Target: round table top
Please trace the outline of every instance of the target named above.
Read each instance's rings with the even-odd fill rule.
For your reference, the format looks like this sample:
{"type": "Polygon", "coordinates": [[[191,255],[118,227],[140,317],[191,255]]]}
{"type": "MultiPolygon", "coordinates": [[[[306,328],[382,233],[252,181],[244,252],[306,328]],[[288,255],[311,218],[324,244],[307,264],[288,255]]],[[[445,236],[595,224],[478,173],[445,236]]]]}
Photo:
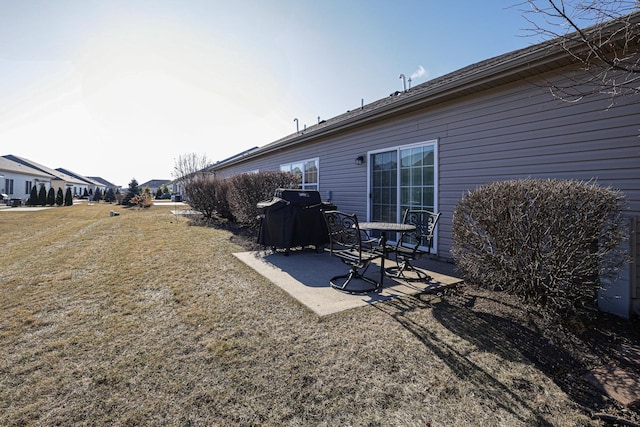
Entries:
{"type": "Polygon", "coordinates": [[[416,228],[414,225],[408,224],[388,222],[360,222],[359,225],[360,229],[367,230],[393,231],[408,231],[413,230],[416,228]]]}

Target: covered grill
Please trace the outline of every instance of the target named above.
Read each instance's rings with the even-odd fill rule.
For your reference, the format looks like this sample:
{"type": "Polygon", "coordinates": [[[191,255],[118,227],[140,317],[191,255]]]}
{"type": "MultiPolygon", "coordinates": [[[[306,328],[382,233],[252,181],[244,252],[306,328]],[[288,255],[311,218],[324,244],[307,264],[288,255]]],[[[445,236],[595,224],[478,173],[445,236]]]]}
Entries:
{"type": "Polygon", "coordinates": [[[297,247],[314,246],[318,250],[329,241],[327,228],[321,211],[336,209],[334,205],[322,201],[318,191],[314,190],[284,189],[277,189],[272,199],[258,203],[257,207],[260,212],[260,225],[258,235],[258,243],[267,247],[285,249],[287,254],[291,248],[297,247]]]}

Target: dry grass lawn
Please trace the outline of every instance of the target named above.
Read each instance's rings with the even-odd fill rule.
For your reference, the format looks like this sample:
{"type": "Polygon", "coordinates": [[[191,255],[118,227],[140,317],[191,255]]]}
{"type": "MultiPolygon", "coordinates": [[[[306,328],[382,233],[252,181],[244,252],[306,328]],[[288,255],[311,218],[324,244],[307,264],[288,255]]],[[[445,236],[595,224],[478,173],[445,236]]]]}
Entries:
{"type": "Polygon", "coordinates": [[[192,226],[187,219],[170,214],[171,204],[143,209],[118,209],[122,215],[111,217],[108,212],[116,206],[87,204],[28,212],[0,212],[2,244],[0,278],[0,425],[99,425],[236,426],[254,425],[297,426],[379,425],[384,426],[560,426],[601,425],[509,342],[490,316],[472,314],[462,305],[431,296],[398,300],[320,318],[231,255],[238,250],[227,230],[192,226]]]}

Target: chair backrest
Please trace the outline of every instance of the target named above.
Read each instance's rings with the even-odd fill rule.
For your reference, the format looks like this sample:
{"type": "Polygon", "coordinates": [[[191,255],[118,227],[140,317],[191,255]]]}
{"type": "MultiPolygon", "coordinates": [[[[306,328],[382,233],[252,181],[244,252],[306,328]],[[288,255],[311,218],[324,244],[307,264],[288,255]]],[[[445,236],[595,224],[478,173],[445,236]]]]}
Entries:
{"type": "Polygon", "coordinates": [[[404,214],[403,219],[403,223],[416,226],[415,230],[405,232],[398,243],[406,247],[411,247],[417,251],[421,247],[426,247],[429,253],[433,243],[434,231],[441,213],[435,213],[427,210],[415,209],[407,209],[404,214]]]}
{"type": "Polygon", "coordinates": [[[347,214],[343,212],[335,210],[328,211],[323,211],[323,215],[326,222],[329,236],[330,250],[332,252],[343,250],[357,250],[361,252],[362,248],[362,238],[356,214],[347,214]]]}

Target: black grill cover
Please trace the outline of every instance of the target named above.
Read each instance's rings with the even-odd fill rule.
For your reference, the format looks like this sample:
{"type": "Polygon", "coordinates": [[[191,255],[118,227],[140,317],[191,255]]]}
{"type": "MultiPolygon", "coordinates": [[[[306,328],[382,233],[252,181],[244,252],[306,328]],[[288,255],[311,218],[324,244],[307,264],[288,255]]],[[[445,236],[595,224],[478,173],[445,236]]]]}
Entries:
{"type": "Polygon", "coordinates": [[[287,253],[291,247],[303,247],[313,245],[316,249],[328,243],[328,233],[322,211],[336,209],[334,205],[321,202],[319,191],[309,190],[277,189],[273,199],[258,203],[257,207],[261,213],[261,219],[258,237],[258,243],[267,247],[286,249],[287,253]]]}

